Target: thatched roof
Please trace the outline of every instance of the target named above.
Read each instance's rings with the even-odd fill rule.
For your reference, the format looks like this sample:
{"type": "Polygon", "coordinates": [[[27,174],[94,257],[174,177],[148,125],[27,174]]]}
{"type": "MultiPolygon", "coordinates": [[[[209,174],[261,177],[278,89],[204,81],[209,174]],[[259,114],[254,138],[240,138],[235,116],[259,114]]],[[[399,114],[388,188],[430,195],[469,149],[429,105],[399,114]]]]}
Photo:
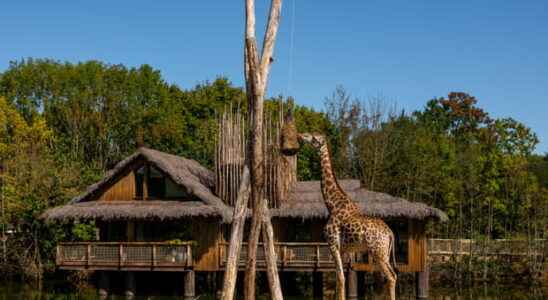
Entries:
{"type": "MultiPolygon", "coordinates": [[[[400,217],[418,219],[434,218],[443,221],[447,221],[447,215],[440,210],[418,202],[411,202],[402,198],[394,197],[387,194],[369,191],[361,187],[359,180],[340,180],[339,184],[352,199],[357,202],[364,214],[371,216],[386,218],[396,218],[400,217]]],[[[270,210],[273,217],[306,218],[328,218],[328,212],[323,200],[319,181],[307,181],[305,182],[297,182],[295,187],[291,189],[287,198],[281,202],[280,208],[270,210]]]]}
{"type": "MultiPolygon", "coordinates": [[[[231,222],[233,209],[222,202],[220,198],[213,194],[214,186],[214,174],[196,161],[146,148],[139,148],[135,153],[118,163],[113,169],[108,172],[102,180],[92,185],[82,194],[76,197],[66,205],[48,210],[41,216],[47,220],[64,220],[87,219],[112,220],[147,219],[166,220],[187,217],[218,217],[224,222],[231,222]],[[177,184],[183,187],[201,201],[94,201],[101,192],[112,184],[135,162],[141,159],[144,160],[161,170],[177,184]]],[[[411,202],[401,198],[391,196],[387,194],[369,191],[361,187],[359,180],[340,180],[339,184],[358,204],[365,215],[387,218],[396,218],[400,217],[418,219],[434,218],[443,221],[447,220],[447,216],[440,210],[419,202],[411,202]]],[[[281,206],[271,210],[272,217],[295,218],[328,218],[328,212],[324,204],[319,181],[307,181],[298,183],[290,191],[286,199],[280,200],[281,206]]]]}
{"type": "Polygon", "coordinates": [[[170,219],[191,216],[214,216],[221,217],[226,223],[231,217],[231,209],[219,198],[213,194],[214,184],[214,174],[196,161],[152,149],[141,147],[133,154],[121,161],[98,182],[88,187],[85,192],[73,199],[66,205],[50,209],[41,216],[49,220],[74,219],[101,219],[105,220],[120,219],[170,219]],[[130,167],[139,160],[144,160],[165,173],[176,184],[180,185],[188,192],[201,201],[192,201],[188,202],[174,201],[94,201],[104,190],[110,186],[130,167]]]}
{"type": "Polygon", "coordinates": [[[50,221],[54,220],[65,221],[70,220],[91,219],[108,221],[121,220],[172,220],[187,217],[216,217],[220,218],[222,222],[230,222],[232,216],[229,209],[206,204],[200,201],[190,201],[186,202],[174,201],[162,201],[158,200],[154,201],[91,201],[69,204],[51,209],[45,212],[42,217],[50,221]]]}
{"type": "Polygon", "coordinates": [[[225,205],[220,198],[216,197],[212,192],[215,184],[213,172],[202,166],[197,161],[155,150],[143,147],[141,147],[134,153],[120,162],[112,169],[106,173],[102,180],[88,187],[84,193],[76,197],[70,201],[71,204],[89,200],[102,191],[104,187],[108,186],[114,182],[119,174],[124,172],[126,168],[139,159],[143,159],[164,172],[177,184],[181,185],[190,193],[207,203],[213,205],[225,205]]]}

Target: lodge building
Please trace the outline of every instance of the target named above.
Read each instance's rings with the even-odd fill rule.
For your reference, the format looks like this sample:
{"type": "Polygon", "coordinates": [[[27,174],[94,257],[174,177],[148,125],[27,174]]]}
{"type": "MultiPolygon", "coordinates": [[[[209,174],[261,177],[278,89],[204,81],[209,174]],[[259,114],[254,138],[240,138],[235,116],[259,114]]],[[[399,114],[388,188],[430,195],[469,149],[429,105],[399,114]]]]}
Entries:
{"type": "MultiPolygon", "coordinates": [[[[94,220],[99,229],[96,241],[60,243],[57,247],[56,260],[58,268],[66,270],[94,270],[99,274],[98,286],[103,296],[113,287],[108,277],[125,276],[125,294],[132,295],[139,292],[140,284],[134,275],[144,272],[174,272],[181,275],[184,298],[190,299],[195,297],[195,273],[214,272],[220,279],[225,266],[233,207],[216,195],[216,174],[195,161],[170,154],[143,147],[120,162],[99,181],[91,186],[82,194],[65,205],[48,210],[43,217],[49,221],[69,221],[94,220]]],[[[322,230],[328,216],[318,181],[296,181],[276,206],[270,209],[275,234],[278,265],[280,273],[300,271],[314,273],[314,297],[322,298],[322,272],[334,272],[334,265],[327,245],[322,237],[322,230]]],[[[358,180],[340,180],[341,187],[357,202],[365,214],[384,218],[396,234],[396,259],[399,272],[416,272],[420,285],[424,286],[428,276],[425,225],[429,220],[446,220],[446,215],[441,211],[423,204],[363,189],[358,180]]],[[[348,298],[357,298],[356,272],[373,271],[366,254],[360,254],[348,267],[348,298]]],[[[263,248],[259,247],[257,267],[260,271],[266,269],[263,248]]],[[[246,260],[246,249],[244,245],[240,258],[240,266],[243,271],[246,260]]],[[[425,296],[425,290],[417,289],[421,296],[425,296]]]]}

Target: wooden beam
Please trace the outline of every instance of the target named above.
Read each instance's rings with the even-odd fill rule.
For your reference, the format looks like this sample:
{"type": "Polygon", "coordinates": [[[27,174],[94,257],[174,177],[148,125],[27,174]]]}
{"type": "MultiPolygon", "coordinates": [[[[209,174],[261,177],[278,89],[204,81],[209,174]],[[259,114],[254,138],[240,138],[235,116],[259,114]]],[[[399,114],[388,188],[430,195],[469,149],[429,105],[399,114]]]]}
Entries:
{"type": "Polygon", "coordinates": [[[125,280],[126,284],[125,287],[125,291],[124,293],[126,297],[126,299],[132,299],[135,297],[136,293],[136,286],[135,273],[131,271],[125,273],[125,280]]]}
{"type": "Polygon", "coordinates": [[[277,255],[275,250],[274,239],[274,234],[270,214],[268,210],[266,198],[262,201],[263,209],[263,222],[262,226],[265,256],[267,267],[267,274],[270,285],[271,299],[283,299],[281,288],[280,280],[277,268],[277,255]],[[275,266],[273,267],[268,267],[269,266],[275,266]]]}
{"type": "Polygon", "coordinates": [[[242,243],[245,220],[250,190],[249,182],[250,180],[250,175],[248,167],[244,166],[243,174],[238,193],[235,206],[229,246],[226,266],[224,274],[224,278],[223,289],[221,293],[221,299],[226,300],[232,300],[234,297],[234,293],[236,284],[238,264],[242,243]]]}
{"type": "Polygon", "coordinates": [[[105,271],[100,271],[99,273],[98,286],[98,292],[100,299],[104,299],[108,298],[110,285],[108,273],[105,271]]]}
{"type": "Polygon", "coordinates": [[[416,298],[419,299],[428,299],[429,291],[429,281],[430,269],[428,265],[427,264],[422,272],[417,272],[415,276],[416,280],[415,279],[416,289],[416,298]]]}
{"type": "Polygon", "coordinates": [[[195,298],[195,274],[193,270],[189,270],[189,271],[184,272],[184,300],[194,300],[195,298]]]}
{"type": "Polygon", "coordinates": [[[352,300],[357,300],[358,298],[358,291],[357,272],[354,270],[349,270],[347,276],[347,299],[352,300]]]}
{"type": "Polygon", "coordinates": [[[323,272],[314,272],[313,275],[313,299],[318,300],[322,300],[323,298],[323,272]]]}
{"type": "MultiPolygon", "coordinates": [[[[251,177],[252,221],[249,237],[248,250],[248,257],[244,285],[244,299],[249,300],[255,300],[256,261],[257,249],[262,224],[265,204],[260,203],[264,200],[264,174],[263,139],[263,99],[265,94],[268,75],[278,27],[281,8],[281,0],[272,0],[267,28],[265,33],[262,56],[260,60],[257,50],[255,32],[255,11],[254,0],[246,0],[246,21],[245,44],[245,68],[246,86],[249,104],[251,121],[250,150],[251,155],[249,161],[251,177]]],[[[278,281],[271,281],[275,278],[269,276],[270,289],[273,299],[282,299],[275,297],[281,296],[281,289],[278,281]]],[[[267,267],[272,276],[277,266],[268,261],[267,267]]],[[[269,252],[275,250],[269,248],[269,252]]]]}

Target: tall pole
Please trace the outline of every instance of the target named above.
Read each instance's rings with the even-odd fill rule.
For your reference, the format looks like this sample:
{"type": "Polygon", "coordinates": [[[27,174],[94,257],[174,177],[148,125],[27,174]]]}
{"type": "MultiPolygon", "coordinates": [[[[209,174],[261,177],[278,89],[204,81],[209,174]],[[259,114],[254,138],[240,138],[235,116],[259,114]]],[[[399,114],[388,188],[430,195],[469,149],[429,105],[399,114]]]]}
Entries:
{"type": "MultiPolygon", "coordinates": [[[[255,300],[256,259],[258,244],[262,224],[264,220],[265,201],[264,184],[263,131],[263,103],[270,67],[273,60],[272,56],[281,12],[281,0],[272,0],[267,27],[265,33],[261,56],[259,58],[255,34],[255,9],[254,0],[246,0],[246,14],[245,47],[244,51],[246,88],[249,106],[249,119],[251,123],[250,147],[249,152],[251,154],[249,158],[250,172],[252,215],[251,227],[248,242],[248,257],[244,285],[244,299],[249,300],[255,300]]],[[[269,276],[271,295],[272,299],[281,299],[281,289],[279,285],[279,280],[270,280],[273,276],[269,276]]],[[[267,270],[277,273],[276,264],[268,263],[271,260],[267,260],[267,270]]],[[[265,243],[267,248],[274,243],[265,243]]],[[[273,253],[273,249],[267,252],[273,253]]]]}

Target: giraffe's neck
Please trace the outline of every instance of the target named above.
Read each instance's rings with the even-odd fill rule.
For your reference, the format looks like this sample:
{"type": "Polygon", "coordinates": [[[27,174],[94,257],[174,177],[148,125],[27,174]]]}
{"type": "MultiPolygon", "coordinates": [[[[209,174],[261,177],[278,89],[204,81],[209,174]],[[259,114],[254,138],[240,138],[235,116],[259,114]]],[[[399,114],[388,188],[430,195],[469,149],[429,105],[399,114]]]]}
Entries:
{"type": "Polygon", "coordinates": [[[320,153],[322,174],[321,186],[324,200],[330,214],[339,206],[343,205],[345,201],[350,201],[344,196],[344,191],[340,187],[337,181],[332,167],[330,154],[328,148],[325,143],[320,149],[320,153]]]}

